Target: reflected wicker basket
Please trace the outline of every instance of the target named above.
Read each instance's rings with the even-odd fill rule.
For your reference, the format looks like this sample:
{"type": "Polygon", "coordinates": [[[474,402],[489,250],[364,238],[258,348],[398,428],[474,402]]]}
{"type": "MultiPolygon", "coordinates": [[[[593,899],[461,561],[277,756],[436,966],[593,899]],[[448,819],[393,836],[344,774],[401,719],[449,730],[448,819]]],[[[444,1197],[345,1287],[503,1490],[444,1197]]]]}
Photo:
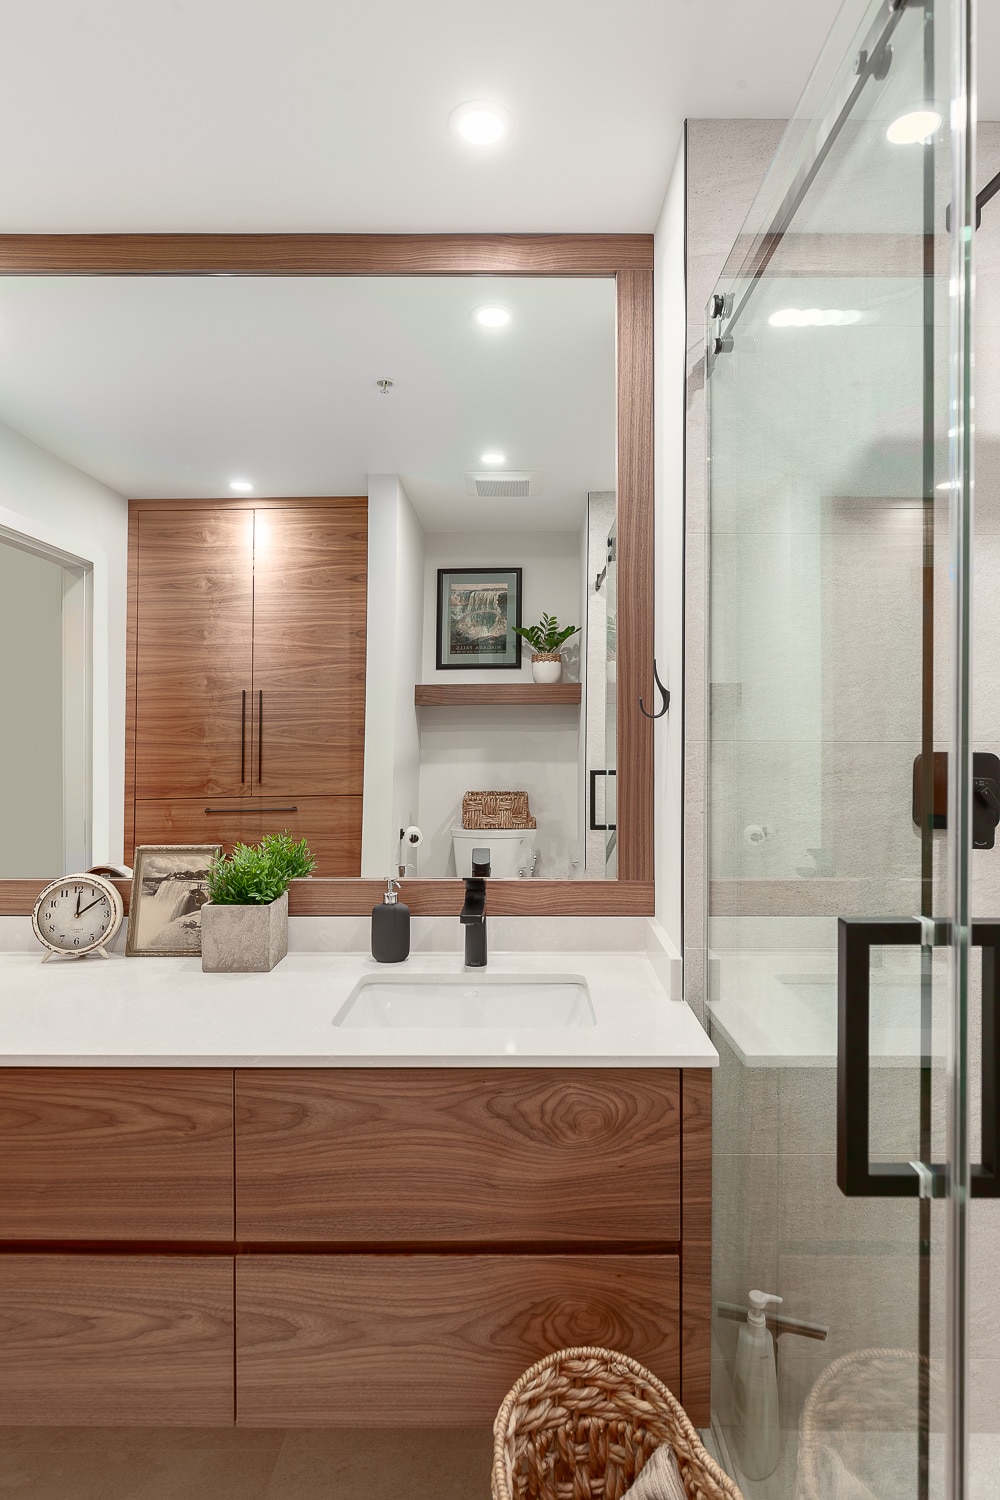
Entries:
{"type": "Polygon", "coordinates": [[[741,1491],[708,1454],[680,1403],[654,1374],[627,1355],[597,1347],[577,1347],[550,1354],[522,1374],[502,1404],[494,1424],[492,1500],[620,1500],[655,1449],[666,1442],[674,1450],[689,1500],[742,1500],[741,1491]]]}
{"type": "Polygon", "coordinates": [[[478,790],[466,792],[463,798],[462,826],[471,830],[506,829],[533,829],[537,827],[536,819],[530,814],[528,793],[523,791],[478,790]]]}
{"type": "Polygon", "coordinates": [[[921,1405],[919,1390],[921,1382],[927,1382],[927,1399],[932,1413],[940,1413],[946,1396],[940,1367],[914,1351],[895,1348],[866,1348],[850,1352],[832,1361],[817,1378],[807,1397],[800,1417],[796,1500],[826,1500],[828,1489],[821,1476],[821,1456],[825,1447],[850,1433],[913,1433],[921,1405]]]}

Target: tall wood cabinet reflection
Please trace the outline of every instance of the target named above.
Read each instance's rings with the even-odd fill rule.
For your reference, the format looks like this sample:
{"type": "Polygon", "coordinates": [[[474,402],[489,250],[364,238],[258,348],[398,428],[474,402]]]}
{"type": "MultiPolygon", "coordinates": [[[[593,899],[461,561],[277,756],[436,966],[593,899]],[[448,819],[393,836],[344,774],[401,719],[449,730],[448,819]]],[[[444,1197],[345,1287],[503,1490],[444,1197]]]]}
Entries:
{"type": "Polygon", "coordinates": [[[136,844],[256,841],[263,833],[285,828],[308,840],[317,860],[317,874],[339,877],[359,876],[363,785],[367,583],[367,501],[363,496],[254,502],[132,501],[129,522],[129,638],[125,841],[136,844]]]}

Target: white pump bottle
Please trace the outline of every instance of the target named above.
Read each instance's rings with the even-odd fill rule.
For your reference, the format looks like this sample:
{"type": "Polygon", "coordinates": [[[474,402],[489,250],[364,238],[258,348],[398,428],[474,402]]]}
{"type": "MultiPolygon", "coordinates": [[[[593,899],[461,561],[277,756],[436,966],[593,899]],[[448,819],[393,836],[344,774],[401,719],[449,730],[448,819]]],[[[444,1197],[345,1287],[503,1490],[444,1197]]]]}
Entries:
{"type": "Polygon", "coordinates": [[[757,1480],[766,1478],[774,1472],[780,1459],[780,1437],[775,1342],[766,1325],[766,1309],[769,1304],[781,1304],[782,1297],[753,1290],[749,1294],[750,1307],[746,1323],[741,1326],[738,1339],[734,1379],[734,1414],[740,1467],[747,1478],[757,1480]]]}

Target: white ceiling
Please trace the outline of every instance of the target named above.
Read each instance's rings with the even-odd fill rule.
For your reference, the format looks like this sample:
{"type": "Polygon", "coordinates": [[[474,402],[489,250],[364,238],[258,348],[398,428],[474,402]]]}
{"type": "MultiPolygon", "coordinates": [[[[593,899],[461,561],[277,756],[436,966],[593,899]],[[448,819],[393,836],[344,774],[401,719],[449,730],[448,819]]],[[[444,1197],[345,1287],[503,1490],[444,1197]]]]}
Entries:
{"type": "MultiPolygon", "coordinates": [[[[655,223],[684,117],[788,117],[840,7],[840,0],[594,0],[349,0],[38,0],[4,6],[0,37],[5,66],[0,101],[0,231],[650,231],[655,223]],[[446,128],[454,106],[479,97],[505,104],[514,120],[514,137],[497,152],[477,153],[458,145],[446,128]]],[[[983,119],[1000,118],[1000,5],[980,4],[980,108],[983,119]]],[[[862,12],[874,0],[845,0],[852,13],[862,12]]]]}
{"type": "Polygon", "coordinates": [[[453,278],[55,278],[0,278],[0,420],[127,497],[178,498],[230,495],[229,479],[248,478],[259,495],[365,494],[368,473],[399,473],[427,530],[561,530],[581,526],[588,491],[615,488],[615,290],[611,279],[453,278]],[[503,469],[541,471],[543,490],[538,499],[495,501],[469,497],[462,478],[491,450],[505,455],[503,469]],[[511,323],[502,330],[485,330],[470,317],[475,307],[495,301],[511,309],[511,323]],[[384,397],[374,383],[384,376],[396,383],[384,397]]]}
{"type": "Polygon", "coordinates": [[[0,228],[4,231],[651,231],[662,200],[684,116],[783,117],[792,109],[839,5],[834,0],[540,0],[366,0],[42,0],[4,6],[0,42],[5,62],[0,102],[0,228]],[[478,98],[495,100],[511,111],[515,135],[502,150],[476,154],[450,137],[446,119],[457,103],[478,98]]]}

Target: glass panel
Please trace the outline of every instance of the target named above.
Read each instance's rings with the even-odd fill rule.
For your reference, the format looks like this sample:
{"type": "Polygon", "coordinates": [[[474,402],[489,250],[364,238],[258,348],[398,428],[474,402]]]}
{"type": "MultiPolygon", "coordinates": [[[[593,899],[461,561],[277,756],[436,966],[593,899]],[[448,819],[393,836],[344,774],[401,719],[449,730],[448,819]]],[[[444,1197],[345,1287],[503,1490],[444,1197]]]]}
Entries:
{"type": "Polygon", "coordinates": [[[948,335],[968,293],[953,279],[945,210],[965,201],[953,188],[951,7],[847,5],[730,259],[709,313],[711,559],[709,1016],[722,1061],[717,1087],[712,1441],[749,1500],[820,1500],[857,1491],[889,1500],[952,1496],[954,1405],[944,1394],[960,1384],[963,1329],[945,1315],[962,1269],[954,1254],[967,1152],[949,1125],[949,1100],[963,1092],[965,1057],[948,1053],[964,1001],[962,917],[968,855],[941,798],[964,795],[967,714],[956,720],[969,667],[958,648],[965,572],[960,544],[962,452],[949,452],[953,368],[948,335]],[[750,1289],[776,1294],[777,1364],[745,1318],[750,1289]],[[838,1031],[838,998],[866,1042],[855,1056],[838,1031]],[[867,949],[853,969],[839,941],[867,949]],[[772,1373],[779,1403],[776,1422],[769,1406],[772,1373]],[[920,1181],[942,1196],[919,1198],[920,1181]]]}
{"type": "Polygon", "coordinates": [[[617,695],[617,522],[613,521],[609,531],[607,551],[607,630],[605,743],[607,766],[605,812],[605,862],[606,874],[609,879],[616,879],[618,872],[617,843],[617,756],[618,734],[617,695]]]}

